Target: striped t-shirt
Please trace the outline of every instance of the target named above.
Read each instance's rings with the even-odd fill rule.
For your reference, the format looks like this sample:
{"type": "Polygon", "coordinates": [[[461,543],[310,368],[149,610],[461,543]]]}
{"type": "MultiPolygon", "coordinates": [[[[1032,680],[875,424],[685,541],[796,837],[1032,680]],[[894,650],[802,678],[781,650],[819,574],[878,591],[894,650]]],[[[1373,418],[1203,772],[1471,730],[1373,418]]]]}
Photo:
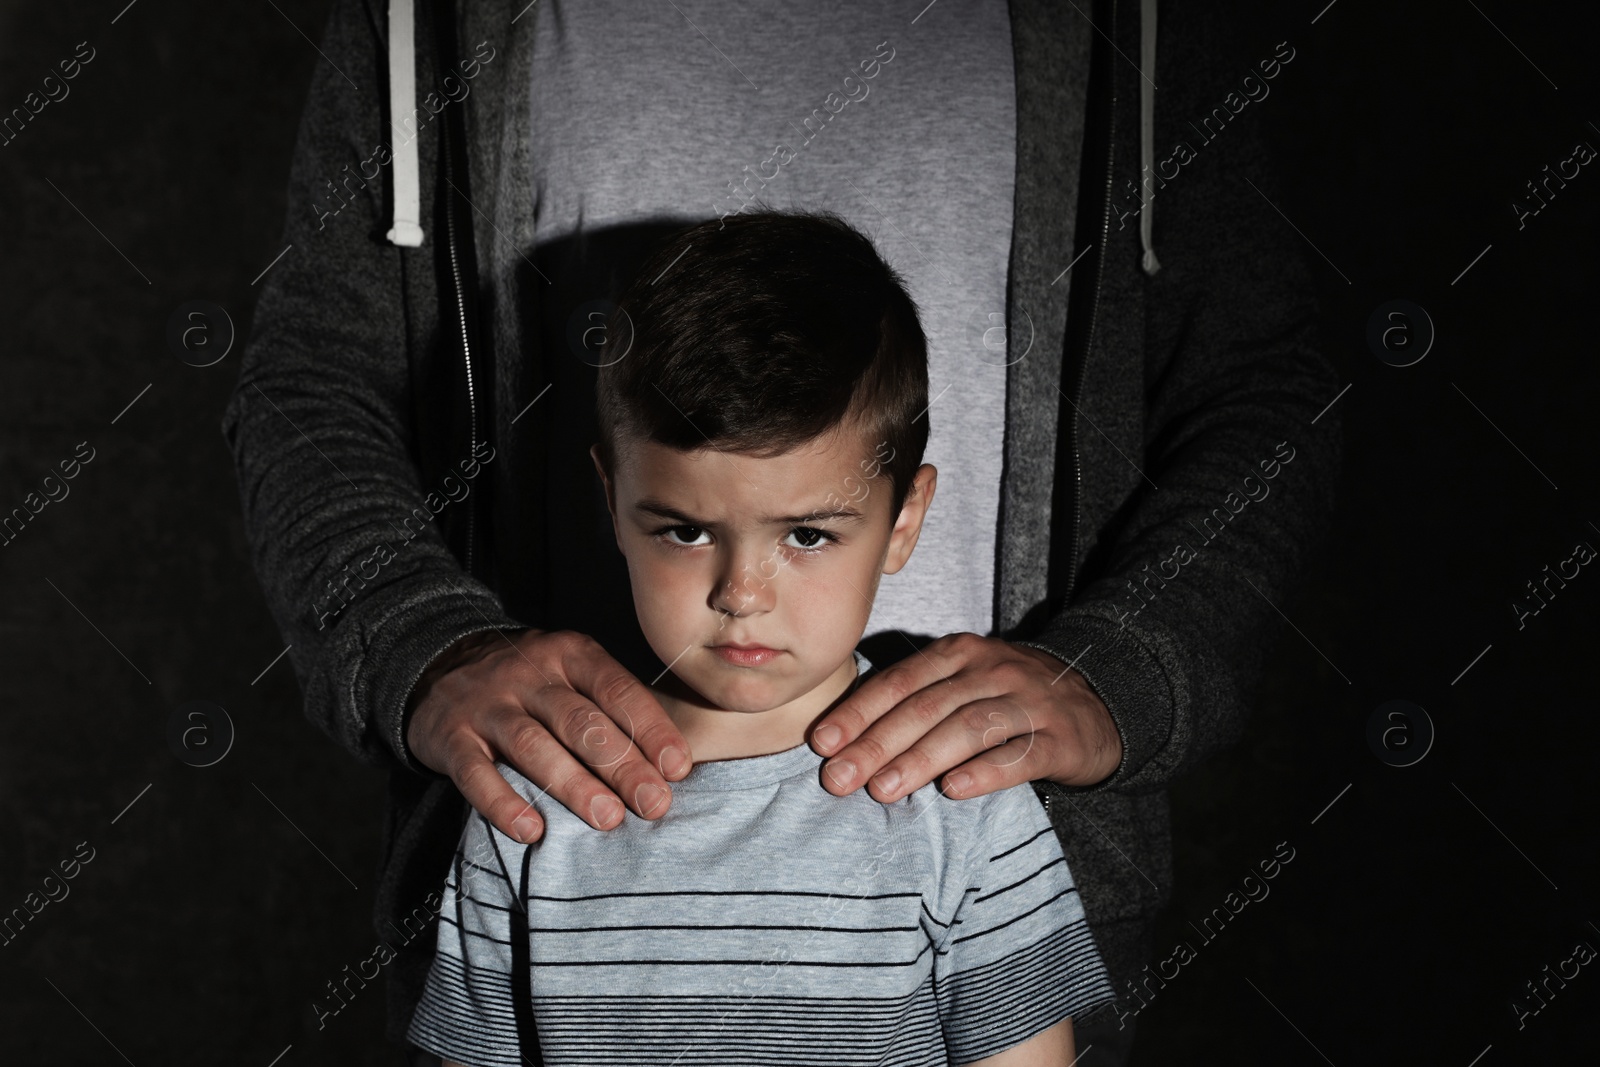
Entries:
{"type": "Polygon", "coordinates": [[[437,955],[407,1036],[414,1044],[471,1067],[521,1064],[511,982],[514,954],[529,961],[533,1025],[544,1064],[739,1065],[793,1063],[926,1065],[964,1064],[1015,1045],[1114,996],[1056,835],[1032,788],[1025,784],[966,801],[946,799],[933,783],[887,805],[861,791],[837,798],[821,787],[821,758],[805,744],[775,754],[697,764],[673,789],[672,808],[655,822],[632,815],[610,832],[592,829],[509,766],[496,764],[508,782],[535,805],[547,828],[540,841],[522,846],[471,812],[442,898],[437,955]]]}

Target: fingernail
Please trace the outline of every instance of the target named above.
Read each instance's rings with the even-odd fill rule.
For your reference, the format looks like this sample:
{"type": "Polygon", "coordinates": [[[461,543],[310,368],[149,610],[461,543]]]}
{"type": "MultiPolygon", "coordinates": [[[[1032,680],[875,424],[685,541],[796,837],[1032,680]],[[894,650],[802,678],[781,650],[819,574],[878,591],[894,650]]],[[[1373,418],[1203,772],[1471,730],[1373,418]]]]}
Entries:
{"type": "Polygon", "coordinates": [[[591,821],[599,827],[607,827],[623,817],[620,803],[611,796],[603,795],[591,799],[591,821]]]}
{"type": "Polygon", "coordinates": [[[676,779],[687,770],[690,761],[680,748],[672,747],[665,750],[662,755],[660,768],[664,776],[671,779],[676,779]]]}
{"type": "Polygon", "coordinates": [[[840,728],[832,724],[828,724],[819,728],[815,733],[815,740],[822,749],[831,750],[835,748],[842,739],[842,732],[840,728]]]}
{"type": "Polygon", "coordinates": [[[512,821],[512,828],[513,836],[521,843],[531,843],[537,830],[537,823],[529,816],[520,816],[512,821]]]}
{"type": "Polygon", "coordinates": [[[668,791],[652,783],[648,783],[639,787],[636,793],[636,803],[641,814],[648,818],[653,816],[657,809],[667,801],[669,797],[668,791]]]}
{"type": "Polygon", "coordinates": [[[834,760],[825,765],[825,769],[831,780],[841,788],[852,788],[856,771],[854,764],[848,760],[834,760]]]}
{"type": "Polygon", "coordinates": [[[897,770],[889,769],[878,774],[873,780],[878,786],[880,792],[885,795],[893,795],[901,782],[901,775],[897,770]]]}
{"type": "Polygon", "coordinates": [[[959,772],[949,776],[946,780],[946,795],[965,792],[971,784],[972,780],[969,774],[965,772],[959,772]]]}

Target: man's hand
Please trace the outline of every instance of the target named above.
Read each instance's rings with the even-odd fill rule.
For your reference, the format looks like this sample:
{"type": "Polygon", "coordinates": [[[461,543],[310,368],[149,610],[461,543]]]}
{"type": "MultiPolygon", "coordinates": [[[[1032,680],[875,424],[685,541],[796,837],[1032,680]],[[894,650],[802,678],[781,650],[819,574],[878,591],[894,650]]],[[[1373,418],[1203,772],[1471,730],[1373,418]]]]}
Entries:
{"type": "Polygon", "coordinates": [[[525,844],[542,836],[545,827],[537,811],[508,784],[493,764],[497,757],[510,765],[596,829],[610,829],[624,821],[623,801],[641,818],[656,819],[669,810],[671,794],[667,781],[681,779],[692,766],[689,746],[648,689],[588,636],[568,631],[529,630],[517,634],[485,633],[465,637],[441,654],[422,675],[412,693],[413,712],[405,736],[417,761],[451,778],[467,801],[504,833],[525,844]]]}
{"type": "Polygon", "coordinates": [[[818,754],[834,756],[824,766],[823,783],[835,795],[846,795],[867,781],[869,794],[883,803],[908,795],[948,770],[941,792],[954,799],[965,799],[1039,779],[1077,786],[1099,783],[1116,769],[1122,758],[1122,740],[1107,709],[1082,676],[1051,655],[1033,648],[970,633],[949,634],[863,682],[857,690],[817,722],[810,739],[818,754]]]}

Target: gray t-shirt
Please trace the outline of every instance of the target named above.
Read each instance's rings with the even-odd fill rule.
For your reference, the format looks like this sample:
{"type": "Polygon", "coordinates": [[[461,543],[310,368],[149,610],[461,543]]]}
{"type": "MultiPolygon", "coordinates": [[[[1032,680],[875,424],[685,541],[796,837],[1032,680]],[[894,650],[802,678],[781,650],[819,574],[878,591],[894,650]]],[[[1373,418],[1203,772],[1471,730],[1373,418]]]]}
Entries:
{"type": "Polygon", "coordinates": [[[886,806],[862,791],[836,798],[820,785],[821,759],[805,744],[776,754],[698,764],[674,788],[671,810],[654,822],[627,813],[623,825],[604,833],[590,828],[509,766],[497,764],[503,777],[533,804],[547,825],[541,841],[521,846],[474,812],[467,821],[442,899],[437,954],[407,1039],[470,1067],[520,1064],[511,999],[512,937],[528,937],[533,1013],[544,1063],[551,1065],[607,1063],[729,1065],[816,1063],[962,1064],[993,1054],[1114,997],[1056,834],[1031,787],[1025,784],[969,800],[948,800],[932,783],[886,806]]]}
{"type": "MultiPolygon", "coordinates": [[[[553,616],[546,624],[590,633],[621,657],[648,655],[625,612],[626,576],[587,451],[592,439],[592,370],[570,351],[599,302],[625,281],[641,235],[668,222],[680,227],[735,211],[754,198],[775,209],[831,208],[871,237],[888,263],[903,273],[929,339],[930,442],[924,459],[940,469],[936,500],[908,566],[880,584],[866,636],[894,630],[930,636],[965,630],[987,635],[993,627],[993,576],[1003,451],[1006,368],[1004,330],[1015,167],[1015,94],[1009,13],[1000,0],[942,3],[921,14],[878,0],[700,2],[691,9],[607,0],[542,0],[537,8],[528,105],[535,190],[535,247],[525,289],[543,327],[542,367],[553,388],[519,432],[541,435],[546,497],[563,503],[539,581],[553,616]],[[568,515],[587,494],[594,503],[580,515],[568,515]]],[[[514,411],[545,386],[534,380],[526,396],[507,399],[514,411]]]]}

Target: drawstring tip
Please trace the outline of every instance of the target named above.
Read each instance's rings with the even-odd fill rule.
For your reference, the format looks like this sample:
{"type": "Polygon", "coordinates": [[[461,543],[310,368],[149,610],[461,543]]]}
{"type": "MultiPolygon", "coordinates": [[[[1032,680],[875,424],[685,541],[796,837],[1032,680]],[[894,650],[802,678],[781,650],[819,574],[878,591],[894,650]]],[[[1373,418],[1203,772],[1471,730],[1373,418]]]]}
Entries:
{"type": "Polygon", "coordinates": [[[404,247],[420,247],[423,242],[423,232],[419,226],[410,222],[396,221],[395,226],[388,231],[386,237],[394,245],[404,247]]]}
{"type": "Polygon", "coordinates": [[[1142,267],[1145,273],[1152,276],[1162,268],[1153,248],[1144,250],[1142,258],[1142,267]]]}

